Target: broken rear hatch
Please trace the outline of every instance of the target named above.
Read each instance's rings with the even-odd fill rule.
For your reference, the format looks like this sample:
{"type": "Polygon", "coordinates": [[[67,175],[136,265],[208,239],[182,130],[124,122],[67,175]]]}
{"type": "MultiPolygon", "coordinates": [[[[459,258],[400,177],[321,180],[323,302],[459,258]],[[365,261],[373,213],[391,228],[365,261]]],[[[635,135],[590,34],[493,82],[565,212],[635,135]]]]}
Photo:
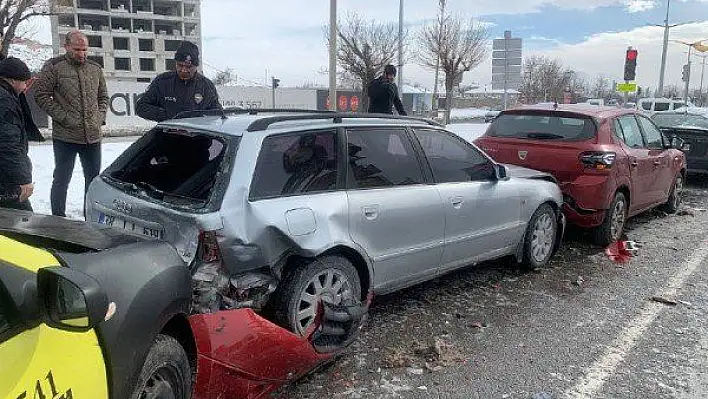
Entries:
{"type": "Polygon", "coordinates": [[[147,133],[132,145],[92,183],[87,194],[86,207],[86,219],[96,223],[114,227],[155,239],[160,239],[170,242],[187,263],[191,263],[196,255],[201,232],[222,229],[222,222],[218,211],[228,184],[231,169],[240,138],[214,132],[170,127],[158,126],[147,133]]]}

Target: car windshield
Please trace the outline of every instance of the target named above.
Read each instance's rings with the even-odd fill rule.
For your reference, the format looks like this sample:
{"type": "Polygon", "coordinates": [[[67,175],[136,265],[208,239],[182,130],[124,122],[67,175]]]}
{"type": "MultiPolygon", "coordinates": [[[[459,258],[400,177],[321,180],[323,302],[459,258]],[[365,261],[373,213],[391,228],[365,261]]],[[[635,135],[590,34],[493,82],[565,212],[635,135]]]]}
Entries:
{"type": "Polygon", "coordinates": [[[594,121],[589,117],[572,114],[546,113],[502,113],[489,128],[486,135],[493,137],[526,138],[524,139],[550,140],[571,141],[584,140],[594,136],[596,132],[596,127],[594,121]]]}
{"type": "Polygon", "coordinates": [[[651,119],[660,127],[665,128],[683,126],[695,126],[704,128],[708,128],[708,118],[700,115],[684,114],[655,114],[651,119]]]}

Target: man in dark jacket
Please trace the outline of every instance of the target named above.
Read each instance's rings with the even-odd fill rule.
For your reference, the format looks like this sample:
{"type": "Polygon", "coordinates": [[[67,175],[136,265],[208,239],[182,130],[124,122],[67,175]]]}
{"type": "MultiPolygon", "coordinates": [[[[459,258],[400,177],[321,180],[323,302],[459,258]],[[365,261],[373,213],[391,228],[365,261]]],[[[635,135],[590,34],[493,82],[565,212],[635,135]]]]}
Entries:
{"type": "Polygon", "coordinates": [[[395,66],[391,65],[387,65],[384,69],[383,75],[371,82],[368,87],[369,104],[368,113],[393,114],[394,105],[399,115],[407,115],[399,95],[397,86],[394,82],[397,72],[395,66]]]}
{"type": "Polygon", "coordinates": [[[163,73],[155,78],[146,91],[137,102],[136,111],[137,115],[145,119],[159,122],[175,118],[179,113],[187,111],[222,109],[215,86],[210,80],[196,71],[199,65],[199,50],[196,45],[187,41],[183,41],[175,53],[176,70],[163,73]]]}
{"type": "Polygon", "coordinates": [[[26,64],[16,58],[10,57],[0,61],[0,207],[33,211],[28,198],[33,194],[34,188],[32,181],[32,167],[28,152],[28,140],[42,140],[40,133],[33,121],[31,116],[20,100],[20,95],[26,90],[31,74],[26,64]]]}

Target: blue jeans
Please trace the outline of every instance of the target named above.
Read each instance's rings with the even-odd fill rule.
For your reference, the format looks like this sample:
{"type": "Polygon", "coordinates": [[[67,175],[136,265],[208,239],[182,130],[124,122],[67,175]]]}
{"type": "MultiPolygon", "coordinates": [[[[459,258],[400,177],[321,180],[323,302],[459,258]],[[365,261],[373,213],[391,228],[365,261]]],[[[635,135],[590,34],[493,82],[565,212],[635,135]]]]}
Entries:
{"type": "Polygon", "coordinates": [[[87,191],[92,180],[100,173],[101,163],[101,147],[100,143],[90,144],[79,144],[69,143],[58,140],[53,140],[53,144],[55,163],[55,167],[50,197],[51,201],[52,215],[66,217],[66,204],[68,187],[73,173],[76,157],[78,154],[83,169],[85,182],[85,192],[87,191]]]}

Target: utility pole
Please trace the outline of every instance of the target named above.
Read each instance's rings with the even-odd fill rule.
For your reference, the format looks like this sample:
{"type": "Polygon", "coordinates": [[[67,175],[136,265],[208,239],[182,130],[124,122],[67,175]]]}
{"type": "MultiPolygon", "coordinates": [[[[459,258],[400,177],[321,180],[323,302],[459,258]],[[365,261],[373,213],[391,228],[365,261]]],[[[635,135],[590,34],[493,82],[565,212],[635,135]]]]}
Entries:
{"type": "Polygon", "coordinates": [[[439,103],[438,96],[439,98],[438,85],[439,77],[440,61],[439,50],[442,39],[442,32],[445,21],[445,14],[446,4],[447,0],[439,0],[439,7],[438,26],[437,48],[438,52],[436,59],[435,78],[433,93],[433,102],[432,109],[435,113],[434,117],[437,117],[437,112],[439,103]]]}
{"type": "Polygon", "coordinates": [[[690,83],[691,65],[691,54],[692,46],[688,46],[688,51],[687,64],[684,66],[685,70],[685,85],[684,92],[683,101],[686,106],[688,105],[689,87],[690,83]]]}
{"type": "Polygon", "coordinates": [[[330,0],[330,23],[329,58],[329,94],[330,104],[329,109],[335,111],[337,110],[336,86],[337,82],[336,67],[337,57],[337,0],[330,0]]]}
{"type": "Polygon", "coordinates": [[[403,98],[403,45],[404,20],[404,0],[400,0],[399,5],[399,21],[398,44],[398,81],[399,97],[403,98]]]}
{"type": "Polygon", "coordinates": [[[670,1],[672,0],[667,0],[666,14],[666,18],[664,22],[664,33],[662,54],[659,81],[656,96],[658,97],[662,96],[663,92],[664,80],[666,66],[667,50],[668,50],[669,32],[670,27],[669,24],[669,17],[670,1]]]}
{"type": "Polygon", "coordinates": [[[702,55],[694,54],[694,58],[695,57],[701,58],[701,70],[700,83],[698,92],[699,94],[697,103],[694,105],[700,106],[704,106],[703,93],[704,73],[705,71],[706,59],[708,55],[702,55]]]}

